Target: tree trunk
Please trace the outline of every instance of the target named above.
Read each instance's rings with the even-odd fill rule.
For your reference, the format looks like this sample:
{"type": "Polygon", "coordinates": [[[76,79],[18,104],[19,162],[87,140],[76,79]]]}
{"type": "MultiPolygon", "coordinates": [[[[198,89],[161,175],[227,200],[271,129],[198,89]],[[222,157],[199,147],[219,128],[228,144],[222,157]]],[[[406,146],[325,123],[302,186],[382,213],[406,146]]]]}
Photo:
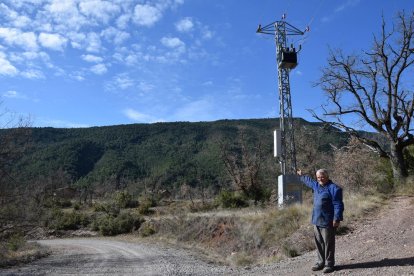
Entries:
{"type": "Polygon", "coordinates": [[[408,171],[405,162],[403,154],[403,148],[393,143],[391,143],[390,156],[390,160],[393,172],[393,176],[396,182],[399,182],[405,179],[408,175],[408,171]]]}

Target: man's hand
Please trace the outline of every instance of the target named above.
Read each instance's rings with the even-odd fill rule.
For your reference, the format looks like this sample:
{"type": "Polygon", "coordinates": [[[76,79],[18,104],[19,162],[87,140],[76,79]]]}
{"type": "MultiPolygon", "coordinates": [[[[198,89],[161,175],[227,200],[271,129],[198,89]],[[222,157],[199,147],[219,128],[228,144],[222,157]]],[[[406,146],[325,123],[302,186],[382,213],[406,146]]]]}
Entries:
{"type": "Polygon", "coordinates": [[[333,226],[334,228],[338,228],[340,224],[340,221],[333,221],[333,226]]]}
{"type": "Polygon", "coordinates": [[[298,169],[300,170],[297,170],[297,175],[302,176],[302,170],[298,169]]]}

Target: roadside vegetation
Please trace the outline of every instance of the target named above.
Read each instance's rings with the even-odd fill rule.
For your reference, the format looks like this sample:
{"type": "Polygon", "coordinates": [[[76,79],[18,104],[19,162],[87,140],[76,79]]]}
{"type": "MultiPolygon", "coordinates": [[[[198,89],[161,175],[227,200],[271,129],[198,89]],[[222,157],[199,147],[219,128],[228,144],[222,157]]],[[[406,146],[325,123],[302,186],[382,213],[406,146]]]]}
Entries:
{"type": "MultiPolygon", "coordinates": [[[[309,221],[312,204],[312,195],[310,190],[304,189],[303,204],[296,204],[277,208],[276,183],[271,187],[263,185],[260,179],[260,147],[247,147],[236,156],[234,148],[223,150],[223,162],[227,167],[228,186],[215,195],[207,197],[201,193],[199,187],[183,184],[175,196],[148,192],[134,193],[127,187],[115,190],[99,198],[84,200],[75,195],[69,197],[64,194],[54,193],[26,193],[1,206],[2,227],[0,232],[2,243],[0,250],[1,267],[29,261],[47,255],[47,251],[33,243],[27,243],[26,239],[38,239],[54,237],[91,236],[106,236],[127,235],[136,239],[157,242],[165,242],[201,251],[214,260],[238,266],[246,266],[259,263],[265,263],[296,256],[313,249],[312,232],[309,221]]],[[[337,233],[343,235],[353,230],[355,223],[374,213],[382,206],[386,205],[388,199],[395,194],[414,195],[412,147],[408,148],[406,155],[410,175],[405,182],[393,182],[391,166],[385,160],[379,159],[361,143],[351,138],[345,146],[335,148],[321,156],[320,151],[314,150],[322,142],[315,139],[312,149],[304,147],[298,159],[298,165],[310,174],[323,163],[332,165],[328,167],[332,179],[344,188],[345,219],[337,233]]],[[[312,142],[305,142],[305,136],[298,136],[298,145],[312,142]]],[[[239,145],[243,145],[244,138],[240,137],[239,145]]]]}
{"type": "Polygon", "coordinates": [[[28,243],[25,238],[22,234],[15,233],[7,238],[2,240],[0,244],[0,268],[10,266],[17,265],[22,263],[26,263],[48,255],[49,253],[46,248],[41,247],[39,244],[32,242],[28,243]]]}

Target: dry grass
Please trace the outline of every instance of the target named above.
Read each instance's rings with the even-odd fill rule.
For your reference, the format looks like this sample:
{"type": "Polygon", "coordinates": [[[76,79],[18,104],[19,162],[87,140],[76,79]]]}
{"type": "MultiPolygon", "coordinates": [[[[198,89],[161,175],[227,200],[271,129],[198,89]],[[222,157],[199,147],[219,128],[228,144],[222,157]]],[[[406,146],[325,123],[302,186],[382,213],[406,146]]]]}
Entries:
{"type": "Polygon", "coordinates": [[[410,196],[414,196],[414,176],[409,176],[404,182],[397,185],[395,190],[395,194],[400,195],[410,196]]]}
{"type": "MultiPolygon", "coordinates": [[[[199,249],[211,256],[218,256],[227,263],[238,266],[243,266],[277,260],[302,254],[314,248],[310,220],[312,205],[308,194],[302,205],[293,205],[282,209],[250,207],[239,209],[212,210],[205,212],[182,213],[174,215],[167,211],[170,215],[157,217],[152,222],[156,231],[152,238],[199,249]]],[[[377,210],[387,202],[386,197],[379,194],[366,195],[347,192],[344,196],[345,211],[342,226],[343,233],[347,231],[352,223],[377,210]]]]}
{"type": "Polygon", "coordinates": [[[23,241],[20,245],[14,245],[15,241],[3,241],[0,251],[0,267],[5,267],[12,266],[24,263],[30,262],[48,255],[49,253],[45,248],[36,243],[23,241]]]}
{"type": "Polygon", "coordinates": [[[287,253],[290,257],[292,253],[283,241],[308,221],[310,207],[306,205],[293,205],[283,209],[271,208],[261,208],[253,207],[238,209],[217,210],[213,211],[194,213],[181,213],[181,215],[158,217],[152,221],[156,234],[151,238],[156,238],[203,249],[207,253],[220,256],[221,259],[226,261],[231,264],[244,266],[250,264],[260,262],[265,259],[283,258],[287,253]]]}
{"type": "Polygon", "coordinates": [[[386,203],[387,199],[384,195],[380,194],[370,194],[370,195],[351,193],[353,194],[346,194],[344,197],[344,202],[345,208],[344,217],[345,223],[351,222],[362,218],[368,215],[379,208],[386,203]]]}

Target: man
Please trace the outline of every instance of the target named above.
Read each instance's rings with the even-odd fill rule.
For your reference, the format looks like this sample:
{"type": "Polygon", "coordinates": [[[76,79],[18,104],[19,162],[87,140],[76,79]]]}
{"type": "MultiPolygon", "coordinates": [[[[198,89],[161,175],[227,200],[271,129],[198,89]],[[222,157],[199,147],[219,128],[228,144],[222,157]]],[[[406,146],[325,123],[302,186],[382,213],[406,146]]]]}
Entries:
{"type": "Polygon", "coordinates": [[[308,176],[302,175],[302,173],[299,169],[298,173],[302,182],[313,190],[314,197],[312,217],[312,223],[314,226],[314,237],[318,255],[318,261],[312,268],[313,271],[321,270],[325,273],[329,273],[334,271],[335,259],[335,231],[338,227],[343,219],[343,214],[344,206],[342,196],[342,188],[330,180],[327,170],[323,169],[319,169],[316,174],[317,181],[308,176]]]}

